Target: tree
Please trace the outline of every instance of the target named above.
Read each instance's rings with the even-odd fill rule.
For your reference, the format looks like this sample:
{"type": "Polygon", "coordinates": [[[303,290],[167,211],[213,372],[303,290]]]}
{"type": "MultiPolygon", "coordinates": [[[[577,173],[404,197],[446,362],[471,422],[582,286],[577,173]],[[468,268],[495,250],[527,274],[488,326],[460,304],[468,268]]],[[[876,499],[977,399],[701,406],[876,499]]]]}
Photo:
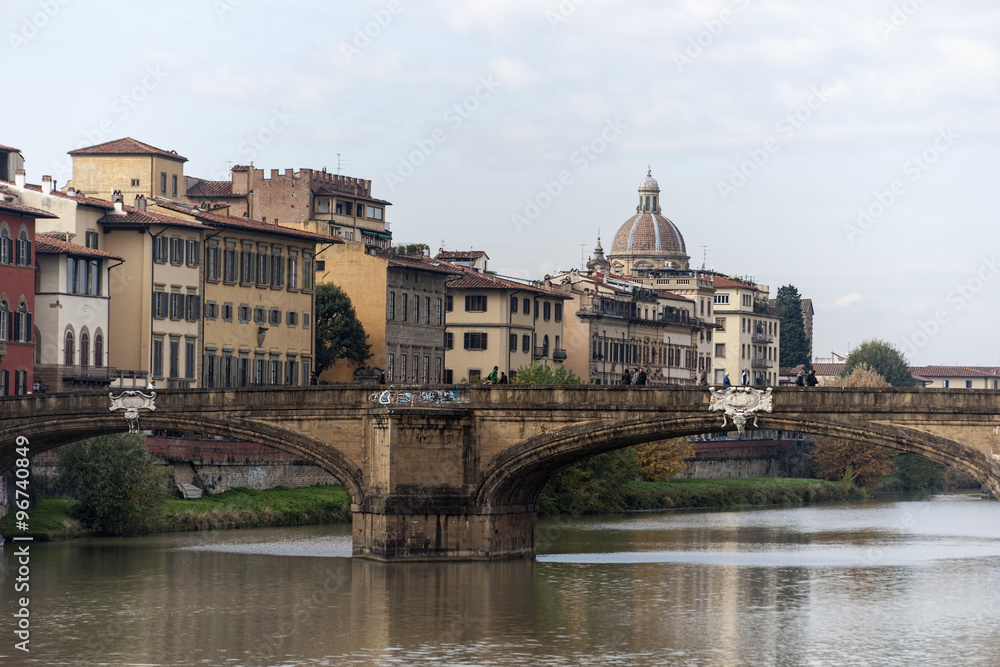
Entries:
{"type": "MultiPolygon", "coordinates": [[[[820,436],[815,438],[814,462],[816,475],[822,479],[856,481],[863,486],[873,486],[892,471],[894,451],[884,447],[860,442],[820,436]]],[[[851,374],[834,382],[832,386],[864,388],[885,387],[890,385],[869,366],[863,364],[855,367],[851,374]]]]}
{"type": "Polygon", "coordinates": [[[695,453],[693,443],[683,438],[670,439],[645,443],[634,446],[635,453],[639,474],[647,481],[668,481],[678,474],[686,470],[689,464],[686,459],[692,458],[695,453]]]}
{"type": "Polygon", "coordinates": [[[367,334],[357,317],[349,296],[338,286],[328,283],[318,284],[315,291],[316,305],[315,327],[316,339],[315,365],[317,374],[333,366],[338,359],[346,359],[358,365],[362,365],[372,356],[367,334]]]}
{"type": "Polygon", "coordinates": [[[545,366],[537,362],[533,362],[527,365],[519,367],[515,372],[514,384],[571,385],[582,384],[582,379],[571,370],[562,365],[556,366],[545,366]]]}
{"type": "Polygon", "coordinates": [[[144,435],[122,433],[91,438],[67,445],[60,450],[60,478],[74,501],[70,506],[70,514],[79,520],[83,526],[101,535],[128,535],[145,534],[156,527],[160,514],[160,507],[167,498],[171,475],[161,461],[149,454],[144,445],[144,435]]]}
{"type": "Polygon", "coordinates": [[[865,365],[881,376],[891,387],[916,387],[917,383],[910,373],[909,365],[904,355],[892,345],[884,341],[872,339],[864,342],[859,346],[850,352],[840,374],[840,378],[847,378],[859,365],[865,365]]]}
{"type": "Polygon", "coordinates": [[[780,349],[780,358],[779,365],[783,367],[794,367],[801,364],[807,366],[811,365],[810,344],[806,336],[802,313],[801,298],[797,288],[792,285],[787,285],[779,288],[775,300],[775,306],[782,314],[779,333],[780,349]]]}

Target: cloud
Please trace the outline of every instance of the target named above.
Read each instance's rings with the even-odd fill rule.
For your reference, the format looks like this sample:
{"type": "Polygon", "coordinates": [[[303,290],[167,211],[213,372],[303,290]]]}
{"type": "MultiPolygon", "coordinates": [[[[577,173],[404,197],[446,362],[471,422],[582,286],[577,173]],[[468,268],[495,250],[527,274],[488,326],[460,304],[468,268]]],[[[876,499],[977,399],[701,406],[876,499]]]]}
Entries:
{"type": "Polygon", "coordinates": [[[862,296],[857,293],[850,293],[852,294],[843,295],[836,298],[831,306],[827,307],[836,308],[848,308],[853,304],[862,301],[862,296]]]}

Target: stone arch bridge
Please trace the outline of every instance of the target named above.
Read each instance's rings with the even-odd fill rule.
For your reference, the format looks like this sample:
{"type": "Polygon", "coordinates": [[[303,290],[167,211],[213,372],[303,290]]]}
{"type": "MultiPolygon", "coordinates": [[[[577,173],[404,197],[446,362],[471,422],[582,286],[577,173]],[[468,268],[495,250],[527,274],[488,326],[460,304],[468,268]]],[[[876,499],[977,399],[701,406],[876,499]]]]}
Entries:
{"type": "MultiPolygon", "coordinates": [[[[354,555],[387,560],[528,558],[533,555],[537,497],[545,482],[562,467],[591,456],[622,447],[665,438],[733,430],[733,417],[757,418],[759,428],[850,438],[959,466],[1000,498],[1000,391],[978,390],[808,388],[792,387],[767,390],[768,404],[754,414],[740,414],[753,396],[729,404],[729,414],[711,409],[714,397],[708,388],[578,386],[426,388],[409,393],[340,386],[287,388],[171,390],[157,392],[154,410],[140,410],[140,428],[186,430],[241,439],[277,448],[313,462],[339,478],[352,496],[354,555]]],[[[82,393],[0,398],[0,473],[14,466],[16,436],[27,437],[32,454],[91,436],[128,430],[122,411],[112,411],[108,393],[82,393]]]]}

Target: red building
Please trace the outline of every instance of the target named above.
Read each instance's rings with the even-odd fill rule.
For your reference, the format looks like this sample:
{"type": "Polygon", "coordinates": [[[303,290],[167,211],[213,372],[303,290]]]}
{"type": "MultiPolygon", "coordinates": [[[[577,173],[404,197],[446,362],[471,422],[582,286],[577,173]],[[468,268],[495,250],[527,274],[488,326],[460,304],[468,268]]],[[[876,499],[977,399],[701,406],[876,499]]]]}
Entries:
{"type": "Polygon", "coordinates": [[[35,354],[33,320],[35,297],[34,243],[36,218],[52,218],[57,217],[43,211],[0,199],[0,396],[31,393],[33,385],[33,367],[35,354]]]}

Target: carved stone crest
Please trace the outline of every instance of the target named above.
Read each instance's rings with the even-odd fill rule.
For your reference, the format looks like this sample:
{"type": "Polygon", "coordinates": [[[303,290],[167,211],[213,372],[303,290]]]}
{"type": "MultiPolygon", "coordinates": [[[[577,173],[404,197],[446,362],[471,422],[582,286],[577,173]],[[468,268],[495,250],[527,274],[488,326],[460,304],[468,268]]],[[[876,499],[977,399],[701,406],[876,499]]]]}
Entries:
{"type": "Polygon", "coordinates": [[[125,410],[124,415],[129,425],[129,433],[139,433],[139,410],[156,411],[155,401],[156,391],[149,394],[134,390],[127,390],[116,396],[112,393],[108,393],[111,401],[110,411],[125,410]]]}
{"type": "Polygon", "coordinates": [[[753,427],[758,428],[756,411],[772,412],[772,388],[761,390],[750,387],[730,387],[720,390],[710,386],[711,398],[709,411],[724,411],[722,427],[726,426],[726,417],[731,418],[739,433],[743,435],[749,417],[753,419],[753,427]]]}

